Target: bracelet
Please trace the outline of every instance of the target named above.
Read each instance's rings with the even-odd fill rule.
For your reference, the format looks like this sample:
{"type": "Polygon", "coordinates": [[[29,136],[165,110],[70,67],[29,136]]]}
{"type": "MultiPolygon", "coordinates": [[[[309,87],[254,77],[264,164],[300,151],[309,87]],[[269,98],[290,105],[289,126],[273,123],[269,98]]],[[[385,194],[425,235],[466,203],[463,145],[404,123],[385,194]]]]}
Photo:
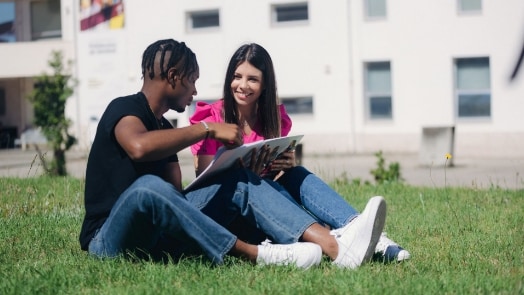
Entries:
{"type": "Polygon", "coordinates": [[[208,124],[204,121],[199,122],[202,123],[202,124],[204,127],[206,131],[206,134],[204,140],[208,138],[209,136],[209,128],[208,124]]]}

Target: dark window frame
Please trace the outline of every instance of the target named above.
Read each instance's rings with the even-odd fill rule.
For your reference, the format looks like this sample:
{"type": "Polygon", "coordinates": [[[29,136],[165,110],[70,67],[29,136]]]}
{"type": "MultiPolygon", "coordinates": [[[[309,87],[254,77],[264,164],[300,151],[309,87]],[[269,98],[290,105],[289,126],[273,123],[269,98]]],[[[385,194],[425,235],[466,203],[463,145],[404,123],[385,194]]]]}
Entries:
{"type": "Polygon", "coordinates": [[[313,96],[290,96],[286,97],[280,97],[280,101],[285,107],[287,113],[291,115],[310,115],[314,113],[314,100],[313,96]]]}
{"type": "Polygon", "coordinates": [[[364,62],[364,95],[366,110],[366,115],[367,119],[375,121],[378,120],[392,120],[394,116],[392,82],[392,67],[390,61],[373,61],[373,62],[364,62]],[[369,84],[369,72],[374,69],[387,69],[389,76],[389,89],[379,90],[370,89],[369,84]]]}
{"type": "Polygon", "coordinates": [[[210,9],[212,10],[191,11],[187,13],[187,22],[188,30],[193,31],[203,30],[210,29],[216,29],[220,28],[220,13],[219,9],[210,9]]]}
{"type": "Polygon", "coordinates": [[[297,3],[274,4],[272,7],[272,24],[287,24],[308,23],[310,18],[309,13],[309,6],[308,2],[301,2],[297,3]]]}
{"type": "MultiPolygon", "coordinates": [[[[466,119],[490,119],[492,116],[492,101],[491,78],[491,71],[490,58],[485,56],[483,57],[476,57],[454,58],[454,68],[455,110],[455,117],[461,120],[466,119]],[[486,69],[488,75],[485,79],[487,84],[486,87],[468,86],[464,87],[460,85],[459,76],[461,70],[470,70],[480,67],[484,67],[481,71],[486,69]]],[[[481,81],[481,79],[473,79],[476,81],[481,81]]]]}

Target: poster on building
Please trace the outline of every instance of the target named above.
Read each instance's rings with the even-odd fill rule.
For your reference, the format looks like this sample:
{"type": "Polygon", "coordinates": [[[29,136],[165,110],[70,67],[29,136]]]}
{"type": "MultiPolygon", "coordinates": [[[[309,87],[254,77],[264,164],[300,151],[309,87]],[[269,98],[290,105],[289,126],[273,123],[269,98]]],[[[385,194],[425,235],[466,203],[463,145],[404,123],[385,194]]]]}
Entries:
{"type": "Polygon", "coordinates": [[[120,29],[124,27],[124,9],[123,0],[80,0],[80,27],[81,31],[93,30],[94,29],[109,30],[120,29]]]}

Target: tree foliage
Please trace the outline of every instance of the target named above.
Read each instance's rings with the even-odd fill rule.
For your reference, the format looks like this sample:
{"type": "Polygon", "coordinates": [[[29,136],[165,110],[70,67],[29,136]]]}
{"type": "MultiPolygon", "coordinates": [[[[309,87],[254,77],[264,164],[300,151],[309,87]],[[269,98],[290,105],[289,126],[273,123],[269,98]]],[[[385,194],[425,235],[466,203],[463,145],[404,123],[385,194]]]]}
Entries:
{"type": "Polygon", "coordinates": [[[67,175],[65,152],[71,148],[76,142],[76,138],[68,132],[71,122],[65,115],[66,100],[73,94],[75,81],[69,73],[69,69],[64,66],[63,59],[63,55],[61,51],[52,51],[50,59],[48,63],[52,70],[52,75],[44,74],[36,78],[34,88],[28,97],[29,101],[33,104],[35,117],[34,124],[42,129],[42,131],[53,151],[53,158],[48,160],[42,157],[44,166],[49,174],[55,176],[60,176],[67,175]]]}

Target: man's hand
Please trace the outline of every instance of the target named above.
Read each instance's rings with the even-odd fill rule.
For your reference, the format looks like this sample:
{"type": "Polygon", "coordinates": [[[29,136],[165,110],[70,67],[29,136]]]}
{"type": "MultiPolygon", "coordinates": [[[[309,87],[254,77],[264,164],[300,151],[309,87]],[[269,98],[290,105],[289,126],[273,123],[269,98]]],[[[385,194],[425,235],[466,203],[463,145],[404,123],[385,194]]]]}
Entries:
{"type": "Polygon", "coordinates": [[[208,123],[209,127],[210,137],[223,143],[226,148],[232,148],[237,147],[243,144],[243,136],[242,131],[237,124],[221,123],[208,123]]]}

